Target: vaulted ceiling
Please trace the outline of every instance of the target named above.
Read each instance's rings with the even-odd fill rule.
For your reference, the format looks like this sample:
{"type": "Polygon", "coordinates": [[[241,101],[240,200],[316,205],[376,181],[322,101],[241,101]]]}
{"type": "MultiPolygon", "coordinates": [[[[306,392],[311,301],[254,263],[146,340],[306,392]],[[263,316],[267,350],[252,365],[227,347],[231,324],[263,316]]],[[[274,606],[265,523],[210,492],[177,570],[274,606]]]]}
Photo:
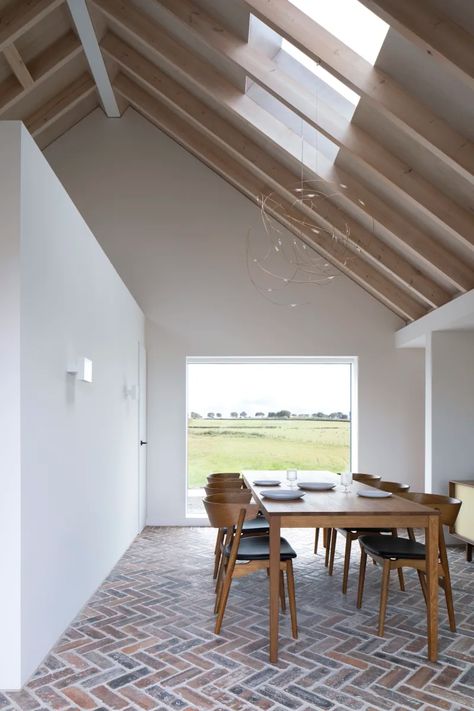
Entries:
{"type": "Polygon", "coordinates": [[[474,14],[472,0],[360,0],[391,27],[374,67],[285,0],[15,0],[0,0],[0,119],[22,119],[42,149],[100,105],[113,121],[130,105],[257,204],[270,193],[279,197],[266,205],[276,219],[406,321],[413,321],[474,287],[474,14]],[[281,48],[282,37],[362,97],[355,109],[281,48]],[[302,176],[318,186],[318,199],[296,199],[295,190],[302,176]]]}

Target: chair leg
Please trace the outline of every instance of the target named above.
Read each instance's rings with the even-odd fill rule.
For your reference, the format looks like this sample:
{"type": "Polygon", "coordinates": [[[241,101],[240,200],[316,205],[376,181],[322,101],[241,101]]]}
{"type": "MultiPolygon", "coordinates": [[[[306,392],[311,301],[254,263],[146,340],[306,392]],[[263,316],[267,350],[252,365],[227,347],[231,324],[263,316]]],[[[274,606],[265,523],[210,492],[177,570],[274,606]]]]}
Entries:
{"type": "Polygon", "coordinates": [[[450,628],[452,632],[456,632],[456,625],[451,583],[449,565],[444,537],[442,530],[440,532],[440,542],[439,546],[440,552],[440,557],[442,572],[444,580],[444,588],[447,608],[450,628]]]}
{"type": "MultiPolygon", "coordinates": [[[[405,590],[405,586],[403,572],[402,568],[397,568],[397,573],[399,581],[400,590],[404,592],[405,590]]],[[[398,535],[398,530],[395,528],[390,530],[393,537],[397,537],[398,535]]]]}
{"type": "Polygon", "coordinates": [[[417,570],[418,577],[425,601],[426,605],[427,603],[427,590],[425,574],[421,571],[417,570]]]}
{"type": "Polygon", "coordinates": [[[280,600],[282,613],[286,611],[285,591],[284,580],[284,574],[282,570],[280,570],[280,600]]]}
{"type": "Polygon", "coordinates": [[[362,606],[362,601],[365,582],[367,555],[364,549],[361,547],[361,552],[359,574],[358,588],[357,599],[357,607],[359,610],[362,606]]]}
{"type": "Polygon", "coordinates": [[[217,614],[219,607],[220,596],[221,596],[223,580],[225,575],[225,570],[226,566],[224,556],[222,556],[219,568],[217,582],[216,581],[215,599],[214,614],[217,614]]]}
{"type": "Polygon", "coordinates": [[[379,621],[378,630],[378,635],[382,637],[384,636],[384,627],[387,603],[389,586],[390,572],[390,560],[384,560],[383,569],[381,590],[380,599],[379,621]]]}
{"type": "Polygon", "coordinates": [[[328,530],[330,530],[331,529],[323,528],[323,547],[326,548],[328,547],[328,530]]]}
{"type": "Polygon", "coordinates": [[[234,566],[228,565],[225,577],[223,581],[222,588],[220,592],[217,617],[215,625],[215,634],[220,634],[222,624],[227,602],[231,585],[234,566]]]}
{"type": "Polygon", "coordinates": [[[453,601],[452,590],[450,579],[445,577],[444,582],[444,589],[446,601],[450,630],[454,633],[456,630],[456,625],[454,607],[453,601]]]}
{"type": "Polygon", "coordinates": [[[293,569],[292,561],[288,560],[286,566],[287,581],[288,591],[288,596],[290,612],[292,632],[293,639],[298,639],[297,615],[296,606],[295,589],[293,569]]]}
{"type": "Polygon", "coordinates": [[[314,550],[314,554],[317,554],[318,545],[319,539],[319,535],[320,529],[316,527],[315,531],[314,550]]]}
{"type": "Polygon", "coordinates": [[[343,574],[342,591],[345,595],[347,592],[348,581],[349,573],[350,561],[352,540],[351,533],[347,531],[344,561],[343,574]]]}
{"type": "Polygon", "coordinates": [[[337,529],[331,529],[331,537],[330,552],[329,565],[328,572],[331,577],[333,573],[333,571],[335,554],[335,550],[337,537],[337,529]]]}
{"type": "Polygon", "coordinates": [[[330,547],[332,535],[332,529],[323,529],[324,532],[326,537],[326,542],[325,549],[326,547],[325,558],[325,567],[328,567],[329,561],[330,551],[330,547]]]}
{"type": "Polygon", "coordinates": [[[213,575],[213,579],[217,579],[221,558],[221,546],[223,542],[225,533],[223,528],[218,529],[215,548],[214,554],[215,558],[213,575]]]}
{"type": "Polygon", "coordinates": [[[399,582],[400,590],[404,592],[405,592],[405,588],[404,577],[402,568],[398,568],[397,571],[399,582]]]}

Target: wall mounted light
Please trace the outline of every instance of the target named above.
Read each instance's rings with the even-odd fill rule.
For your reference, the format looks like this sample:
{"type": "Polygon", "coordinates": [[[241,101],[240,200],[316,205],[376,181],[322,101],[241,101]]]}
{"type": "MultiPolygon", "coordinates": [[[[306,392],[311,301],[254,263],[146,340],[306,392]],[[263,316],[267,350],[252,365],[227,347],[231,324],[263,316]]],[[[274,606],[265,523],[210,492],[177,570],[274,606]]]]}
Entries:
{"type": "Polygon", "coordinates": [[[133,385],[129,387],[125,385],[124,388],[124,397],[127,399],[136,400],[137,398],[137,392],[138,390],[137,385],[133,385]]]}
{"type": "Polygon", "coordinates": [[[92,360],[82,357],[75,362],[70,364],[67,368],[67,373],[76,376],[78,380],[89,383],[93,382],[93,378],[92,371],[93,365],[92,360]]]}

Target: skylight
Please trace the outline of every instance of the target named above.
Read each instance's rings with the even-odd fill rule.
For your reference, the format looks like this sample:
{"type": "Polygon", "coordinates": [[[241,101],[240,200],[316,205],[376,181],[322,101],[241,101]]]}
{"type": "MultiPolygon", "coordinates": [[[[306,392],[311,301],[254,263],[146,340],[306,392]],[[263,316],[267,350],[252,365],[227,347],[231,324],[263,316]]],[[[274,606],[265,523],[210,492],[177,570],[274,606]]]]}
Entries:
{"type": "MultiPolygon", "coordinates": [[[[388,24],[375,15],[357,0],[289,0],[297,7],[358,54],[373,65],[377,58],[389,28],[388,24]]],[[[282,48],[352,103],[356,106],[360,97],[350,89],[289,42],[283,38],[282,48]]]]}

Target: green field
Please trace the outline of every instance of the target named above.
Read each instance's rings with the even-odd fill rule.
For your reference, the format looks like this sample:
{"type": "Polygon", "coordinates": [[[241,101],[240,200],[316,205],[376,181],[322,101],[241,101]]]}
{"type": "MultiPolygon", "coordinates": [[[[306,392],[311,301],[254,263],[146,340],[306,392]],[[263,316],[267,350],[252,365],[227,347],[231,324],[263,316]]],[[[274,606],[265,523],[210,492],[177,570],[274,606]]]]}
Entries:
{"type": "Polygon", "coordinates": [[[239,471],[243,469],[274,469],[285,470],[289,468],[327,470],[337,472],[349,468],[350,448],[350,421],[288,420],[260,419],[189,419],[188,424],[188,483],[191,488],[204,486],[208,473],[215,471],[239,471]]]}

